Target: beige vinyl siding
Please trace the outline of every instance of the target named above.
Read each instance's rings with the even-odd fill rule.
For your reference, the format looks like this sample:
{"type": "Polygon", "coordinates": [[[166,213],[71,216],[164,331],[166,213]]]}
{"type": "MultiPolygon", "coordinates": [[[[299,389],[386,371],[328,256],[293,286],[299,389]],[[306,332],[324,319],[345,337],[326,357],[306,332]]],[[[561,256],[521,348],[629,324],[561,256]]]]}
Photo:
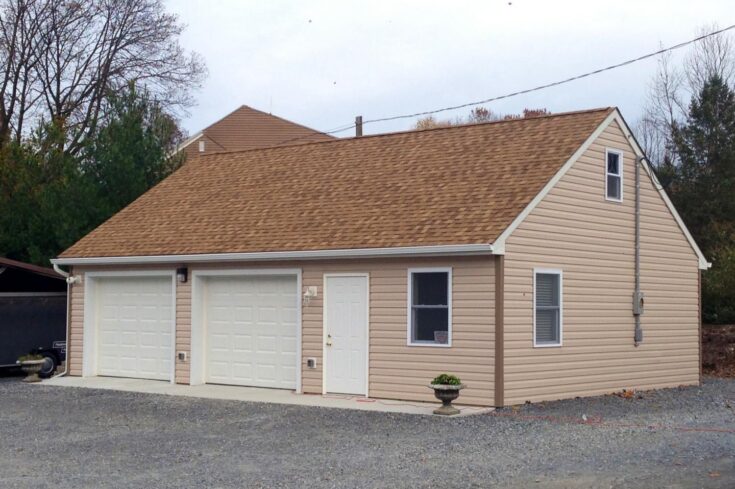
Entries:
{"type": "Polygon", "coordinates": [[[175,382],[179,384],[190,384],[190,367],[191,345],[191,301],[192,297],[191,288],[191,279],[184,283],[176,282],[176,325],[175,348],[175,352],[186,352],[187,360],[182,362],[177,357],[175,368],[175,382]]]}
{"type": "MultiPolygon", "coordinates": [[[[84,281],[73,284],[70,288],[71,299],[70,302],[70,314],[69,318],[70,324],[70,336],[67,347],[67,361],[69,368],[69,374],[77,376],[82,375],[83,336],[84,306],[84,281]]],[[[70,271],[74,274],[79,273],[75,267],[70,271]]]]}
{"type": "Polygon", "coordinates": [[[645,340],[637,349],[633,345],[634,320],[631,303],[634,284],[634,185],[635,155],[617,123],[613,122],[578,160],[508,239],[506,244],[505,279],[505,395],[507,404],[601,394],[628,388],[646,389],[698,383],[698,262],[695,254],[646,173],[641,168],[641,288],[646,295],[645,314],[641,317],[645,340]],[[533,271],[534,267],[562,269],[563,273],[563,347],[533,348],[533,271]],[[624,151],[623,203],[605,200],[605,147],[624,151]]]}
{"type": "Polygon", "coordinates": [[[307,263],[303,268],[303,286],[316,285],[320,295],[303,309],[303,337],[304,357],[317,356],[320,368],[313,370],[303,369],[303,387],[305,392],[322,393],[322,348],[323,274],[331,272],[369,272],[370,287],[369,392],[371,397],[425,401],[433,400],[433,394],[427,386],[433,376],[447,371],[457,375],[469,386],[462,394],[462,403],[490,405],[493,401],[494,359],[494,262],[491,257],[480,258],[417,260],[375,260],[356,262],[307,263]],[[407,305],[408,267],[452,267],[452,346],[448,348],[421,346],[407,346],[407,305]]]}
{"type": "MultiPolygon", "coordinates": [[[[260,268],[302,269],[302,287],[317,286],[319,295],[302,308],[302,388],[305,393],[322,393],[323,365],[323,274],[333,272],[368,273],[370,286],[369,391],[371,397],[420,401],[430,401],[434,399],[428,383],[437,374],[447,372],[458,375],[469,386],[462,394],[462,403],[481,405],[493,405],[495,338],[494,323],[494,259],[490,257],[465,257],[461,258],[346,260],[297,262],[233,263],[212,265],[196,264],[189,266],[189,277],[196,270],[260,268]],[[452,346],[448,348],[420,346],[407,346],[407,270],[414,267],[452,267],[452,346]],[[305,360],[310,357],[317,357],[317,369],[307,369],[305,360]]],[[[191,336],[191,280],[185,284],[177,284],[176,313],[176,351],[187,351],[187,362],[176,362],[176,383],[189,383],[191,336]]],[[[79,365],[72,375],[81,375],[81,341],[83,326],[83,285],[75,284],[73,288],[72,337],[80,340],[78,350],[72,351],[72,365],[79,365]]],[[[143,270],[152,268],[127,266],[103,269],[143,270]]]]}

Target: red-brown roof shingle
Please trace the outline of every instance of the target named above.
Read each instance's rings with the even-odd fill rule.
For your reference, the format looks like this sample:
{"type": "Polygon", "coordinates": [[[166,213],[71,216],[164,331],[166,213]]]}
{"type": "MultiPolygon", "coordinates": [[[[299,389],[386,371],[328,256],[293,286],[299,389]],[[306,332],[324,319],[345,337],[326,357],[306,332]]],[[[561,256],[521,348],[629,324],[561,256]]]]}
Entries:
{"type": "Polygon", "coordinates": [[[61,257],[99,257],[369,248],[436,245],[492,243],[614,109],[607,108],[524,119],[372,136],[205,156],[183,167],[64,252],[61,257]]]}

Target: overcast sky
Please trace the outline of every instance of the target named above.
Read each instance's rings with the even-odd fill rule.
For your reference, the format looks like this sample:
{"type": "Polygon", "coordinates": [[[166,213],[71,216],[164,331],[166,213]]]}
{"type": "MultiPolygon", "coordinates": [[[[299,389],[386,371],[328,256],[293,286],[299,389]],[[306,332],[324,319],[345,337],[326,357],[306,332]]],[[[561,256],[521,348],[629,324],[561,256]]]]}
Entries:
{"type": "MultiPolygon", "coordinates": [[[[698,28],[717,22],[722,28],[735,22],[734,0],[711,1],[672,0],[666,1],[488,1],[325,1],[168,0],[167,5],[187,26],[181,41],[186,48],[202,54],[210,74],[183,124],[191,135],[243,104],[325,131],[351,124],[357,114],[367,119],[417,112],[489,98],[561,79],[629,59],[694,37],[698,28]]],[[[519,113],[524,108],[546,108],[554,112],[617,105],[631,124],[639,118],[649,82],[656,69],[656,60],[648,60],[559,87],[490,104],[489,108],[498,113],[519,113]]],[[[415,121],[405,120],[365,126],[365,134],[409,129],[415,121]]],[[[444,119],[466,114],[469,109],[438,115],[444,119]]]]}

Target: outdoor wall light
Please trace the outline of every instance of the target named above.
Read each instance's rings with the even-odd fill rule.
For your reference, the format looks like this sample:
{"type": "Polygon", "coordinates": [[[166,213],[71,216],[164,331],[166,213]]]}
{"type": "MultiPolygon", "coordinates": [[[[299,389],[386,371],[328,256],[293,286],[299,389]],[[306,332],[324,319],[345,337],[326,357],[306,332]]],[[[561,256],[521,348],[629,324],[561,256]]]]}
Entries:
{"type": "Polygon", "coordinates": [[[180,283],[186,283],[187,281],[188,275],[188,271],[186,267],[181,267],[176,270],[177,281],[180,283]]]}

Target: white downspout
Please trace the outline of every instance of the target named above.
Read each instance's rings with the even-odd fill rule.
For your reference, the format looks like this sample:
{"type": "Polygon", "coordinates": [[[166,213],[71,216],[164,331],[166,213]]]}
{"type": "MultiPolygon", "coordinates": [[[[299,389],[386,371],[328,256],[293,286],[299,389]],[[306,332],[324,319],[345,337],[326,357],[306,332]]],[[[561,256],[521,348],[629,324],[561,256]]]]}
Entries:
{"type": "Polygon", "coordinates": [[[55,272],[64,277],[67,285],[66,323],[66,331],[65,344],[66,352],[63,371],[53,376],[53,378],[60,377],[67,375],[69,366],[69,350],[70,328],[70,320],[71,288],[72,284],[79,280],[77,277],[71,275],[60,268],[57,264],[53,264],[53,268],[55,272]]]}

